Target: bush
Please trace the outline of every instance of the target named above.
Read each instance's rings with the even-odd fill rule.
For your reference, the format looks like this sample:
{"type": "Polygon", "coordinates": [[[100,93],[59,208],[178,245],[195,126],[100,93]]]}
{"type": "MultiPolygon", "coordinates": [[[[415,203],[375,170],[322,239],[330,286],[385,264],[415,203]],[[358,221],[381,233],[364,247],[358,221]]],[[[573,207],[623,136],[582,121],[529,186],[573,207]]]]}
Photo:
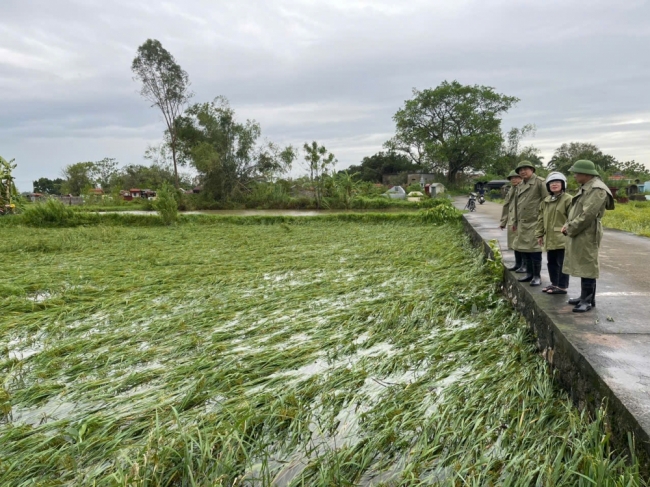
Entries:
{"type": "Polygon", "coordinates": [[[61,227],[74,226],[76,222],[75,212],[69,207],[63,204],[60,200],[51,198],[44,203],[38,203],[26,206],[22,215],[22,220],[25,225],[36,227],[61,227]]]}
{"type": "Polygon", "coordinates": [[[418,208],[432,208],[440,206],[453,206],[450,199],[443,196],[439,197],[433,198],[425,198],[421,201],[417,203],[418,208]]]}
{"type": "Polygon", "coordinates": [[[424,223],[443,224],[455,222],[459,221],[462,217],[462,213],[450,204],[440,204],[436,207],[420,211],[421,218],[424,223]]]}
{"type": "Polygon", "coordinates": [[[176,199],[176,190],[171,186],[165,182],[157,192],[157,196],[153,206],[156,211],[158,211],[160,218],[165,225],[169,225],[177,221],[178,217],[178,203],[176,199]]]}
{"type": "Polygon", "coordinates": [[[411,184],[405,190],[407,194],[411,192],[416,191],[424,193],[424,189],[419,185],[421,184],[411,184]]]}

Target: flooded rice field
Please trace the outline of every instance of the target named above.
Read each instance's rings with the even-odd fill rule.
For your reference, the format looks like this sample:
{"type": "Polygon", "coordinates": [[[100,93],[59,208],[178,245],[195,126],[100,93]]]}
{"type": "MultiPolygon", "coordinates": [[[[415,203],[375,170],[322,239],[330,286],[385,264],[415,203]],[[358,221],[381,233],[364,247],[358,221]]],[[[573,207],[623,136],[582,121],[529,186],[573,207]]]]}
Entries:
{"type": "Polygon", "coordinates": [[[604,419],[579,412],[553,384],[543,361],[536,353],[525,324],[496,291],[497,277],[468,243],[459,225],[428,226],[407,220],[381,224],[321,221],[271,225],[182,225],[171,228],[102,227],[48,230],[17,228],[9,240],[0,292],[0,485],[197,486],[401,485],[643,486],[636,461],[611,448],[604,419]]]}

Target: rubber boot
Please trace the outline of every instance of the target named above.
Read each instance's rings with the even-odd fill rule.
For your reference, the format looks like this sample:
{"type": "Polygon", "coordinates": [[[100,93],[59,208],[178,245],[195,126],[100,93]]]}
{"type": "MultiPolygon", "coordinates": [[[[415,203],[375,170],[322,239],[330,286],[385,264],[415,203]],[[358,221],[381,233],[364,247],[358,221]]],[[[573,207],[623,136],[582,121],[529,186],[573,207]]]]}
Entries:
{"type": "MultiPolygon", "coordinates": [[[[581,291],[581,296],[577,298],[570,298],[567,303],[575,306],[578,306],[582,300],[587,296],[583,295],[584,289],[582,293],[581,291]]],[[[591,299],[591,308],[596,307],[596,302],[595,298],[596,290],[596,284],[594,284],[593,287],[593,291],[591,299]]]]}
{"type": "Polygon", "coordinates": [[[582,294],[581,297],[573,298],[568,299],[567,303],[573,305],[577,305],[581,302],[582,298],[582,294]]]}
{"type": "Polygon", "coordinates": [[[590,311],[592,308],[592,301],[594,300],[595,290],[595,285],[591,284],[586,284],[583,288],[583,292],[584,298],[574,307],[572,311],[578,313],[582,313],[590,311]]]}
{"type": "Polygon", "coordinates": [[[528,255],[524,253],[523,255],[523,259],[525,263],[526,269],[526,275],[523,277],[518,279],[519,282],[528,282],[532,281],[533,277],[533,267],[532,260],[528,255]]]}
{"type": "Polygon", "coordinates": [[[522,260],[521,255],[518,251],[515,251],[515,258],[516,260],[514,265],[506,268],[510,271],[515,271],[520,268],[522,264],[522,260]]]}
{"type": "Polygon", "coordinates": [[[533,273],[532,271],[533,276],[532,280],[530,282],[530,286],[537,286],[541,285],[541,269],[542,263],[537,261],[532,261],[533,273]]]}
{"type": "Polygon", "coordinates": [[[596,302],[595,298],[596,292],[596,283],[594,283],[593,288],[593,293],[591,303],[592,308],[596,307],[596,302]]]}
{"type": "Polygon", "coordinates": [[[521,265],[517,270],[516,268],[515,273],[528,273],[527,266],[527,259],[525,258],[525,254],[521,254],[521,265]]]}

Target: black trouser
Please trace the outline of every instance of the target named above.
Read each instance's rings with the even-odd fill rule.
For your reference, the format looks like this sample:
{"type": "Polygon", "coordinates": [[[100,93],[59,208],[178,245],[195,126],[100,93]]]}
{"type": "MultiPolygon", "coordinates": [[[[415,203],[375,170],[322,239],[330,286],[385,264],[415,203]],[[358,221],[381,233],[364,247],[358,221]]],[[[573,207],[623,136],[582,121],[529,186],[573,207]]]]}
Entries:
{"type": "Polygon", "coordinates": [[[542,252],[521,252],[523,258],[532,262],[537,262],[541,263],[542,261],[542,252]]]}
{"type": "Polygon", "coordinates": [[[565,253],[565,249],[557,249],[555,250],[549,250],[547,253],[548,271],[551,282],[551,284],[563,289],[569,288],[569,275],[562,273],[562,270],[565,253]]]}

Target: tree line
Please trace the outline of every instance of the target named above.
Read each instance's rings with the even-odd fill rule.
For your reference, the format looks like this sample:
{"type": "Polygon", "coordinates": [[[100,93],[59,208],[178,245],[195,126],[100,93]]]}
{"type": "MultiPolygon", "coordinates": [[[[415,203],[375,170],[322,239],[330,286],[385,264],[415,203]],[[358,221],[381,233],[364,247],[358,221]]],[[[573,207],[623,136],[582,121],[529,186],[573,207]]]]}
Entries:
{"type": "MultiPolygon", "coordinates": [[[[589,158],[604,172],[623,172],[629,177],[650,179],[650,175],[644,165],[633,161],[620,162],[591,143],[573,142],[561,145],[546,164],[535,146],[523,146],[523,139],[534,135],[536,128],[532,123],[503,132],[501,125],[503,117],[520,99],[499,93],[491,87],[445,81],[435,88],[414,91],[394,115],[395,135],[384,144],[384,150],[363,159],[360,164],[336,173],[336,156],[315,141],[303,144],[302,150],[307,175],[289,187],[307,188],[320,208],[323,198],[335,191],[340,195],[349,192],[355,182],[381,183],[385,175],[412,172],[437,173],[451,185],[457,185],[467,173],[479,171],[498,177],[504,177],[524,158],[539,167],[565,172],[576,159],[589,158]]],[[[283,146],[263,139],[260,124],[254,120],[240,121],[226,98],[218,95],[213,101],[191,104],[190,77],[158,40],[149,39],[139,47],[131,67],[143,97],[161,112],[166,127],[162,143],[147,150],[146,156],[154,162],[151,166],[131,165],[121,168],[115,159],[108,158],[94,162],[82,162],[66,166],[62,178],[51,180],[44,177],[33,183],[36,192],[81,194],[90,187],[101,186],[107,193],[116,188],[142,187],[158,188],[164,183],[172,184],[177,188],[200,185],[204,197],[217,201],[236,201],[255,190],[256,186],[284,181],[293,164],[298,160],[300,151],[291,145],[283,146]],[[191,168],[196,176],[191,178],[179,171],[179,167],[191,168]]]]}

